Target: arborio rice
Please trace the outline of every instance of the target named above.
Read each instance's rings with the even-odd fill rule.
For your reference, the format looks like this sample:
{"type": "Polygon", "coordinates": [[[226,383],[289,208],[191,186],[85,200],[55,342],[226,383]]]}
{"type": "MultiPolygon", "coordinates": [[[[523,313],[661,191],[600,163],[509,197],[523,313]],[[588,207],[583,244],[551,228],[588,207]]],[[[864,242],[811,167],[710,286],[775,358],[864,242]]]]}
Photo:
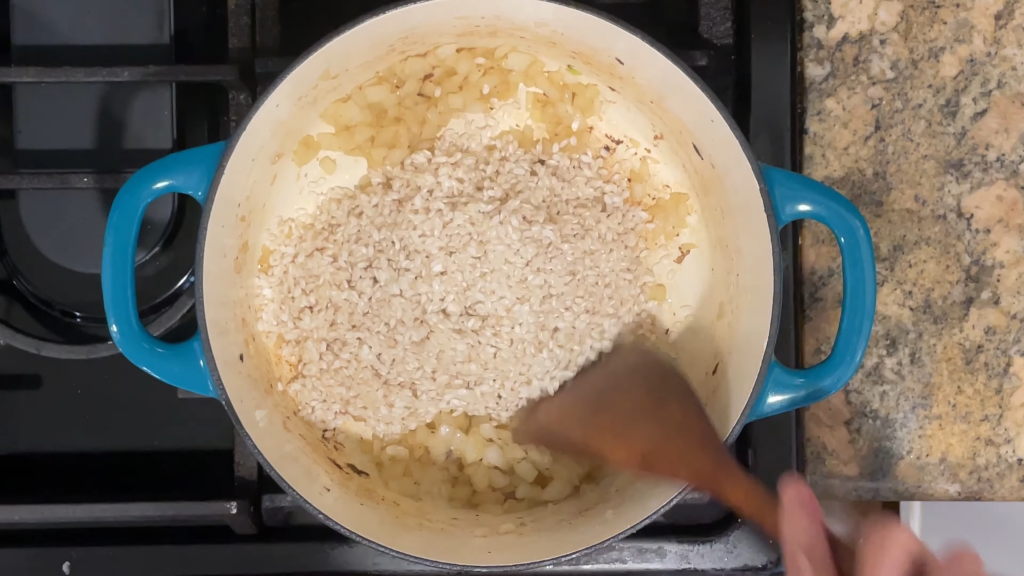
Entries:
{"type": "Polygon", "coordinates": [[[615,340],[646,308],[644,286],[652,281],[642,263],[640,233],[649,217],[638,207],[624,203],[631,191],[625,179],[600,168],[598,159],[523,151],[510,136],[494,142],[479,131],[443,132],[432,151],[415,152],[398,167],[372,171],[357,189],[330,189],[317,209],[280,222],[267,243],[271,255],[264,273],[258,275],[261,315],[258,325],[296,375],[284,387],[296,400],[303,416],[321,427],[389,437],[427,423],[440,412],[487,415],[503,423],[530,400],[551,393],[615,340]]]}

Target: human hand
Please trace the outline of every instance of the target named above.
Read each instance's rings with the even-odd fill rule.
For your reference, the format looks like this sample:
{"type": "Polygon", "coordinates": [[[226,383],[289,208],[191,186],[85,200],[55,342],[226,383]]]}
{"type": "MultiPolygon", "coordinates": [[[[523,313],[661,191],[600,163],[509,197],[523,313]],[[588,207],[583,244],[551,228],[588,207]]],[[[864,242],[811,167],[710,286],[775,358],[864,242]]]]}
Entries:
{"type": "MultiPolygon", "coordinates": [[[[856,553],[856,576],[983,576],[987,574],[979,556],[970,549],[955,550],[941,558],[936,558],[913,533],[894,515],[884,513],[870,517],[861,525],[856,553]]],[[[785,571],[788,576],[838,576],[827,539],[822,508],[807,483],[798,474],[792,473],[782,477],[779,483],[781,546],[785,571]]]]}

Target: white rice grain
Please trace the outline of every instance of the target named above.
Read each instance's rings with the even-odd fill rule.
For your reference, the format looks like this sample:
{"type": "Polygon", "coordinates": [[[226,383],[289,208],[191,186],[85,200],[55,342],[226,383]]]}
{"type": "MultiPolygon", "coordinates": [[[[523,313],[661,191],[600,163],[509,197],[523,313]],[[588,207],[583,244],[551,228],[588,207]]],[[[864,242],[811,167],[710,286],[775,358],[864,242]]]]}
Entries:
{"type": "Polygon", "coordinates": [[[260,315],[258,326],[296,376],[283,386],[295,399],[303,416],[325,429],[353,429],[388,437],[429,422],[438,412],[466,413],[505,421],[530,400],[554,392],[563,381],[612,345],[618,335],[648,309],[642,291],[651,278],[642,263],[639,236],[648,217],[640,208],[623,203],[631,194],[626,179],[613,179],[591,159],[521,150],[510,137],[488,142],[481,133],[444,131],[433,151],[414,152],[400,167],[371,172],[368,185],[359,190],[336,188],[328,191],[316,210],[280,221],[266,242],[271,252],[269,268],[257,276],[260,315]]]}

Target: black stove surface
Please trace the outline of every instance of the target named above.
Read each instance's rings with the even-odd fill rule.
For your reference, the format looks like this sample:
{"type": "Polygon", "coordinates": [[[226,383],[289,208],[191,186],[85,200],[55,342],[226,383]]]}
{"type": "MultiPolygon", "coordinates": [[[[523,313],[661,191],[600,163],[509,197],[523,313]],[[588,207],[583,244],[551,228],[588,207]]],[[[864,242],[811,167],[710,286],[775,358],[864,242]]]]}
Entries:
{"type": "MultiPolygon", "coordinates": [[[[267,477],[238,438],[219,402],[187,395],[148,376],[117,353],[106,332],[98,275],[105,216],[115,192],[133,170],[169,152],[227,138],[261,92],[298,54],[341,25],[389,3],[379,0],[229,0],[221,3],[187,0],[5,0],[0,8],[0,49],[10,65],[0,69],[0,569],[6,574],[43,574],[66,566],[76,574],[130,575],[275,574],[432,571],[427,567],[393,559],[322,527],[267,477]]],[[[663,43],[694,69],[729,108],[762,161],[792,169],[799,153],[795,84],[796,9],[794,0],[588,0],[580,2],[618,17],[663,43]]],[[[633,537],[557,567],[556,571],[778,573],[778,552],[728,511],[695,494],[633,537]]],[[[150,206],[136,252],[140,315],[152,333],[176,341],[195,331],[191,276],[200,206],[179,195],[150,206]]],[[[785,414],[748,425],[734,447],[739,459],[770,486],[784,470],[800,467],[798,417],[785,414]]],[[[784,229],[785,286],[783,319],[777,354],[784,363],[796,364],[795,229],[784,229]]]]}

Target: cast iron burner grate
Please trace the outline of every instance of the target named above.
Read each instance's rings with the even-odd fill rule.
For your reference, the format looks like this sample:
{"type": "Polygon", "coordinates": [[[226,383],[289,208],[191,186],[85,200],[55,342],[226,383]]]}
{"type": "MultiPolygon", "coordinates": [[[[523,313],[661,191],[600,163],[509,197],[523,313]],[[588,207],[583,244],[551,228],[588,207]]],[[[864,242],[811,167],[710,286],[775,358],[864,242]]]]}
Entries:
{"type": "MultiPolygon", "coordinates": [[[[100,322],[94,307],[66,305],[73,297],[36,285],[32,260],[5,241],[0,274],[0,448],[0,469],[18,472],[0,475],[0,564],[10,573],[49,573],[69,562],[74,574],[217,574],[388,573],[435,572],[429,567],[398,560],[344,538],[320,525],[264,474],[215,401],[184,397],[130,365],[94,327],[100,322]]],[[[387,3],[380,0],[229,0],[212,4],[196,0],[96,0],[77,17],[75,0],[6,0],[0,11],[0,48],[12,65],[0,68],[0,238],[6,230],[2,203],[55,191],[91,193],[116,190],[134,169],[168,152],[227,138],[262,92],[298,54],[334,29],[387,3]],[[88,86],[165,90],[170,104],[166,143],[109,154],[42,146],[19,147],[13,108],[31,85],[59,91],[88,86]],[[64,25],[26,42],[25,15],[35,9],[66,15],[64,25]],[[142,39],[120,20],[139,16],[140,5],[156,11],[154,38],[142,39]],[[76,43],[75,32],[106,23],[106,38],[76,43]]],[[[696,71],[730,109],[762,161],[793,169],[798,153],[794,57],[797,18],[795,0],[588,0],[580,2],[623,19],[667,46],[696,71]]],[[[727,511],[696,493],[651,525],[618,543],[547,570],[571,572],[779,573],[777,551],[727,511]]],[[[195,232],[186,227],[185,206],[173,205],[160,223],[179,222],[157,231],[140,250],[140,259],[174,257],[179,265],[150,300],[150,329],[180,340],[195,330],[190,283],[194,249],[183,250],[195,232]]],[[[772,485],[783,470],[800,467],[798,416],[788,414],[749,424],[734,447],[739,459],[763,481],[772,485]]],[[[777,357],[787,364],[797,362],[793,229],[783,233],[786,291],[777,357]]],[[[48,257],[79,273],[89,272],[90,262],[48,257]]]]}
{"type": "MultiPolygon", "coordinates": [[[[63,10],[87,23],[99,11],[78,3],[63,5],[60,0],[33,2],[11,0],[5,3],[2,44],[7,48],[10,67],[0,68],[0,129],[6,138],[5,160],[0,171],[0,341],[41,356],[68,359],[93,358],[118,354],[106,327],[99,276],[102,235],[110,202],[130,172],[170,151],[226,138],[252,105],[251,89],[241,80],[243,67],[236,64],[191,64],[191,52],[203,50],[194,22],[203,22],[202,5],[175,11],[183,26],[176,28],[173,47],[168,26],[162,44],[106,46],[100,32],[64,31],[46,10],[63,10]],[[174,114],[176,125],[137,126],[140,111],[162,106],[166,114],[174,114]],[[192,106],[198,95],[214,87],[226,91],[226,119],[216,106],[192,106]],[[95,127],[84,127],[82,111],[95,99],[95,127]]],[[[161,198],[148,208],[140,236],[136,270],[140,315],[152,333],[162,336],[188,318],[194,302],[192,292],[194,252],[201,208],[185,196],[161,198]]],[[[245,24],[233,24],[228,50],[246,52],[237,46],[252,35],[245,24]]],[[[137,11],[133,14],[115,13],[126,26],[146,27],[155,23],[137,11]]],[[[109,37],[138,41],[139,35],[114,33],[109,37]]],[[[210,45],[205,52],[224,52],[221,47],[210,45]]]]}

